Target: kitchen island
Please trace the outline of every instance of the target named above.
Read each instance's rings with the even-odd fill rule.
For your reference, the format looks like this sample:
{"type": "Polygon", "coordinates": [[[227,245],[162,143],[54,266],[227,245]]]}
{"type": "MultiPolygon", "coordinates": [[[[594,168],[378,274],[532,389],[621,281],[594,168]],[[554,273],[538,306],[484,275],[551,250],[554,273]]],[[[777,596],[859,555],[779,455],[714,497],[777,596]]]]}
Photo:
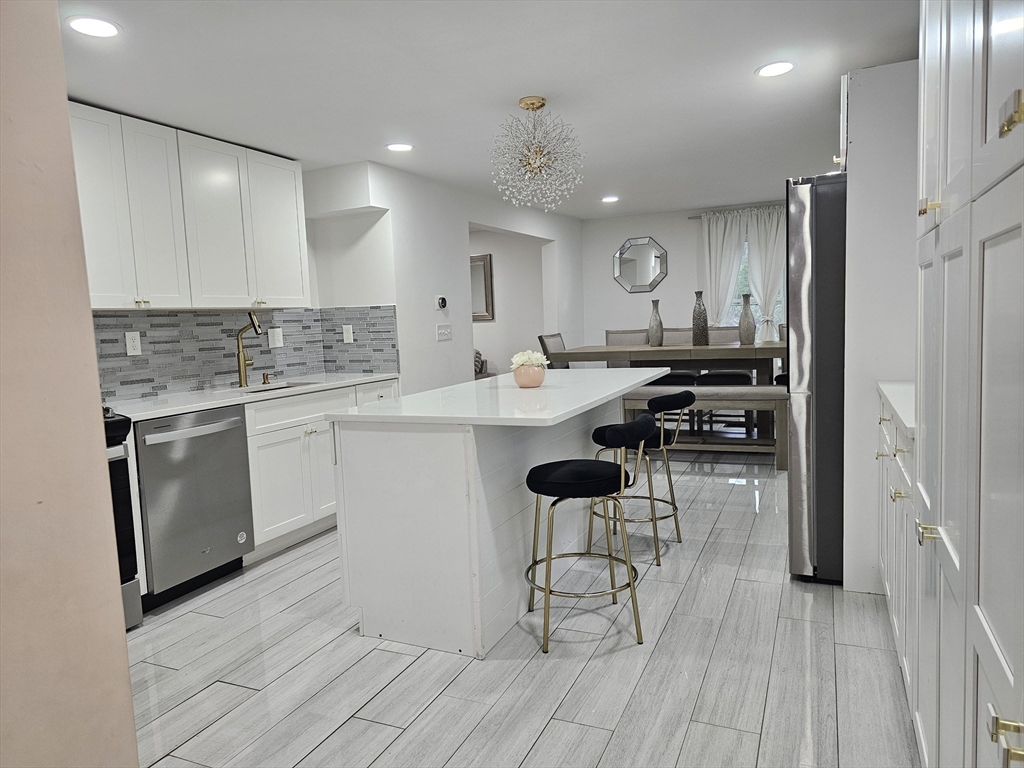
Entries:
{"type": "MultiPolygon", "coordinates": [[[[374,403],[324,415],[332,424],[339,455],[337,470],[342,495],[338,526],[344,600],[362,610],[361,631],[364,635],[481,658],[527,611],[528,591],[522,574],[531,561],[534,497],[524,484],[528,470],[537,464],[571,458],[592,458],[596,449],[590,437],[595,426],[621,421],[620,396],[668,373],[668,368],[549,369],[542,387],[520,390],[509,374],[374,403]]],[[[582,500],[561,506],[555,528],[555,551],[579,551],[585,547],[588,502],[582,500]]],[[[554,581],[572,564],[568,559],[557,561],[554,581]]]]}

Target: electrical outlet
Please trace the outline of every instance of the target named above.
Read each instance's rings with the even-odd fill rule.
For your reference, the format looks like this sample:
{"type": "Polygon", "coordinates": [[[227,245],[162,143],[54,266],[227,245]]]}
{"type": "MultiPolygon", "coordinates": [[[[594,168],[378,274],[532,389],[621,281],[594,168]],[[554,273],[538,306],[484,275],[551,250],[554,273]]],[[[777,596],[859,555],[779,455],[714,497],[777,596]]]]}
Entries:
{"type": "Polygon", "coordinates": [[[128,356],[139,356],[142,354],[140,332],[126,332],[125,335],[126,348],[128,356]]]}
{"type": "Polygon", "coordinates": [[[452,341],[452,328],[451,324],[438,324],[436,327],[436,337],[437,341],[452,341]]]}
{"type": "Polygon", "coordinates": [[[268,344],[270,348],[279,348],[284,346],[283,335],[283,328],[268,328],[268,344]]]}
{"type": "Polygon", "coordinates": [[[342,329],[343,331],[343,343],[354,343],[353,325],[343,325],[342,329]]]}

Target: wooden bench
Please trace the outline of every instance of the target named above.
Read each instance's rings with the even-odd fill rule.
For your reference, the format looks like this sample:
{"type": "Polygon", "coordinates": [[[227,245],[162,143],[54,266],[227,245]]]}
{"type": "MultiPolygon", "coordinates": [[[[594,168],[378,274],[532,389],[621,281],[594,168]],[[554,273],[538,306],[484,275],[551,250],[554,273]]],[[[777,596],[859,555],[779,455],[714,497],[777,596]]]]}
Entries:
{"type": "Polygon", "coordinates": [[[777,470],[788,470],[788,405],[789,395],[785,386],[768,385],[756,386],[672,386],[648,385],[632,391],[622,396],[622,406],[627,419],[632,412],[645,410],[649,399],[658,396],[676,393],[683,390],[692,392],[696,398],[691,410],[715,410],[772,411],[775,415],[775,438],[767,438],[760,435],[754,438],[717,438],[713,432],[698,436],[680,434],[676,449],[755,452],[775,454],[777,470]]]}

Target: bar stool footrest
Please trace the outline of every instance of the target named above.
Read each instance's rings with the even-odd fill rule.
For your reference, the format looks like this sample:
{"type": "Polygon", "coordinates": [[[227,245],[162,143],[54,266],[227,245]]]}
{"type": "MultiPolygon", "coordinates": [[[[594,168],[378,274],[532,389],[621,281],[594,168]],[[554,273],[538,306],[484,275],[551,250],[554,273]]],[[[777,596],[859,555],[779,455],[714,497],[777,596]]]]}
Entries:
{"type": "MultiPolygon", "coordinates": [[[[639,580],[638,570],[634,566],[630,565],[622,558],[605,554],[581,552],[560,553],[550,557],[551,560],[570,557],[579,558],[593,558],[605,561],[612,561],[628,567],[632,569],[634,583],[639,580]]],[[[583,592],[569,592],[553,589],[549,592],[553,596],[576,598],[584,598],[608,596],[630,589],[630,582],[628,578],[623,585],[607,590],[583,592]]],[[[531,572],[534,568],[545,564],[547,560],[538,560],[525,570],[525,578],[530,587],[542,593],[546,592],[545,587],[536,583],[531,577],[531,572]]]]}
{"type": "MultiPolygon", "coordinates": [[[[673,511],[664,515],[656,516],[655,519],[660,521],[674,517],[678,510],[673,506],[671,501],[667,499],[655,498],[654,501],[668,505],[673,511]]],[[[649,515],[641,518],[632,518],[626,517],[624,518],[627,523],[638,523],[651,522],[651,518],[649,515]]],[[[637,496],[624,496],[619,498],[626,499],[630,499],[641,500],[649,502],[650,498],[646,496],[639,495],[637,496]]],[[[604,519],[603,513],[598,512],[595,505],[593,516],[602,520],[604,519]]],[[[613,517],[612,522],[616,522],[613,517]]]]}

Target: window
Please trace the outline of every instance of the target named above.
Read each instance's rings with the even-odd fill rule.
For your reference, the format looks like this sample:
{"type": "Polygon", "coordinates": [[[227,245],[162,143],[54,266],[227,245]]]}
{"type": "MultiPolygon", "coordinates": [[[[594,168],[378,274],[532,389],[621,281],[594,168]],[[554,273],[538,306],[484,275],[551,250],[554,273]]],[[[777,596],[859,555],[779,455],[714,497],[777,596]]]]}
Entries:
{"type": "MultiPolygon", "coordinates": [[[[730,310],[723,324],[725,326],[738,326],[742,307],[742,295],[750,292],[749,281],[748,244],[744,242],[741,263],[734,291],[730,310]]],[[[777,326],[781,323],[786,322],[784,297],[785,291],[784,284],[776,300],[772,313],[772,318],[777,326]]],[[[751,296],[751,309],[759,331],[763,317],[762,310],[751,296]]]]}

